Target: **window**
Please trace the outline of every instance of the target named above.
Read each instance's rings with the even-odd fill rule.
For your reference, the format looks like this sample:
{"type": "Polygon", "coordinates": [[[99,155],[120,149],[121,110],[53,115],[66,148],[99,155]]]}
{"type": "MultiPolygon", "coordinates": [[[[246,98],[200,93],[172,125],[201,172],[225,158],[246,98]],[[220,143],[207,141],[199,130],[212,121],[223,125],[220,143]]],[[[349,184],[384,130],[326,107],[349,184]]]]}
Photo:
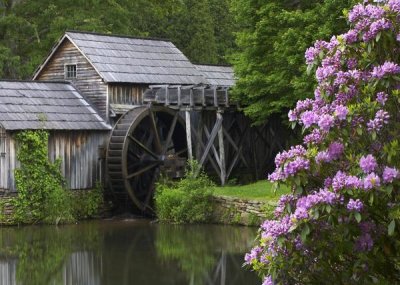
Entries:
{"type": "Polygon", "coordinates": [[[77,76],[77,65],[75,64],[67,64],[69,65],[65,65],[65,78],[68,79],[75,79],[77,76]]]}

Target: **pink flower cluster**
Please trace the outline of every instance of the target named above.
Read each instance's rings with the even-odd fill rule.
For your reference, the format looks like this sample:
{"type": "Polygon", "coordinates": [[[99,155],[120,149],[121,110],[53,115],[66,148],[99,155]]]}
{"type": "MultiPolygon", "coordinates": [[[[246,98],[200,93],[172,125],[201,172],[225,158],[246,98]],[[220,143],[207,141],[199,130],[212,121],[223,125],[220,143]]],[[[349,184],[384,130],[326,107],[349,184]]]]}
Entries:
{"type": "Polygon", "coordinates": [[[275,159],[276,171],[269,175],[268,179],[271,181],[285,180],[287,178],[294,175],[300,171],[309,169],[310,163],[309,159],[306,156],[307,153],[305,148],[300,145],[296,145],[298,146],[293,147],[288,151],[283,152],[278,154],[275,159]]]}
{"type": "Polygon", "coordinates": [[[347,209],[351,211],[353,211],[360,212],[363,208],[364,207],[363,202],[358,199],[355,200],[351,199],[350,199],[347,205],[347,209]]]}
{"type": "Polygon", "coordinates": [[[332,192],[327,189],[321,189],[317,192],[315,192],[306,196],[304,196],[298,199],[296,205],[296,209],[294,213],[294,217],[298,220],[307,219],[309,218],[309,210],[319,204],[334,205],[332,204],[336,203],[339,199],[338,195],[332,192]]]}
{"type": "Polygon", "coordinates": [[[369,132],[374,131],[378,132],[379,131],[382,129],[383,125],[388,124],[390,116],[389,113],[383,110],[379,110],[376,114],[374,119],[369,121],[367,124],[367,127],[369,132]]]}

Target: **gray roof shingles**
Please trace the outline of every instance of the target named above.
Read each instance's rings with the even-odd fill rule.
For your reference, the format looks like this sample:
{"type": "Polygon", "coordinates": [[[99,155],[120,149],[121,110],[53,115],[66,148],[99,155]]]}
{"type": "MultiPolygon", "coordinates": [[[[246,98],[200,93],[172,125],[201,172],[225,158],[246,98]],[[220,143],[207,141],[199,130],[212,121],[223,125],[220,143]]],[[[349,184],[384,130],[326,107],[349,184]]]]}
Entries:
{"type": "Polygon", "coordinates": [[[202,75],[178,48],[168,41],[135,38],[129,37],[104,35],[89,33],[68,31],[66,35],[81,51],[90,61],[105,81],[111,83],[121,82],[126,83],[161,84],[196,84],[207,83],[205,79],[202,75]]]}
{"type": "Polygon", "coordinates": [[[229,66],[207,65],[201,65],[197,64],[199,65],[195,65],[196,69],[203,74],[207,81],[210,85],[224,86],[228,86],[229,87],[233,86],[235,82],[233,69],[229,66]]]}
{"type": "Polygon", "coordinates": [[[0,81],[0,124],[7,130],[36,129],[63,130],[109,130],[110,127],[83,98],[73,86],[68,83],[59,82],[0,81]]]}

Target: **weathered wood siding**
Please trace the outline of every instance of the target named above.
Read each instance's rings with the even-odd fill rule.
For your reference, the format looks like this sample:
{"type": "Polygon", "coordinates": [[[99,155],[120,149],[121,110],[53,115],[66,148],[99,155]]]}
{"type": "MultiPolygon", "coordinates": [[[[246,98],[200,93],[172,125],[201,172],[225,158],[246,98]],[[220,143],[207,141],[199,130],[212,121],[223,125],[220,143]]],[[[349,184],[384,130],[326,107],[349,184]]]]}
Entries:
{"type": "Polygon", "coordinates": [[[67,187],[70,189],[89,189],[95,187],[97,181],[101,181],[104,177],[103,162],[100,156],[101,152],[101,148],[105,148],[105,143],[108,138],[108,132],[55,132],[50,136],[49,143],[49,156],[52,161],[59,157],[62,160],[61,169],[67,183],[67,187]]]}
{"type": "MultiPolygon", "coordinates": [[[[5,136],[0,138],[0,192],[4,192],[8,190],[12,190],[15,189],[14,182],[14,176],[13,174],[17,164],[15,146],[15,141],[9,133],[5,133],[5,136]]],[[[4,130],[0,128],[1,134],[4,130]]]]}
{"type": "MultiPolygon", "coordinates": [[[[63,132],[52,132],[49,139],[49,158],[53,161],[57,158],[61,159],[61,170],[67,184],[67,189],[90,189],[96,187],[96,181],[103,182],[104,176],[103,158],[101,156],[101,149],[105,147],[106,140],[108,139],[108,132],[97,132],[93,131],[89,132],[76,131],[70,132],[63,132]]],[[[14,169],[20,165],[16,159],[17,147],[13,136],[7,133],[5,154],[0,156],[0,192],[15,192],[14,169]]]]}
{"type": "Polygon", "coordinates": [[[125,84],[110,84],[108,88],[108,92],[109,100],[110,104],[114,104],[135,105],[143,105],[143,93],[148,87],[147,85],[125,84]]]}
{"type": "Polygon", "coordinates": [[[107,90],[107,86],[94,68],[76,47],[66,38],[37,77],[36,80],[65,80],[65,71],[64,69],[66,64],[77,64],[77,78],[69,81],[72,81],[74,85],[87,100],[97,108],[101,116],[106,120],[108,115],[107,90]]]}

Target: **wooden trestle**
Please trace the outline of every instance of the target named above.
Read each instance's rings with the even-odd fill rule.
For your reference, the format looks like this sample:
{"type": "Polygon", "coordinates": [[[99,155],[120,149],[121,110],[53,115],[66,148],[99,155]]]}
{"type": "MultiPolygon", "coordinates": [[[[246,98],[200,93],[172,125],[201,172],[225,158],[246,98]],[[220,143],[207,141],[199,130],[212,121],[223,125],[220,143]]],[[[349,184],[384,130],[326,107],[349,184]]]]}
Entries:
{"type": "Polygon", "coordinates": [[[171,109],[177,110],[185,121],[186,127],[186,138],[188,149],[188,158],[197,160],[209,173],[213,172],[219,177],[221,185],[225,184],[234,173],[239,174],[247,173],[254,179],[260,179],[265,177],[276,152],[282,149],[279,127],[270,122],[262,126],[252,126],[250,120],[239,110],[238,105],[229,101],[229,86],[208,86],[204,85],[194,86],[168,85],[153,85],[143,95],[143,102],[151,105],[162,106],[171,109]]]}

